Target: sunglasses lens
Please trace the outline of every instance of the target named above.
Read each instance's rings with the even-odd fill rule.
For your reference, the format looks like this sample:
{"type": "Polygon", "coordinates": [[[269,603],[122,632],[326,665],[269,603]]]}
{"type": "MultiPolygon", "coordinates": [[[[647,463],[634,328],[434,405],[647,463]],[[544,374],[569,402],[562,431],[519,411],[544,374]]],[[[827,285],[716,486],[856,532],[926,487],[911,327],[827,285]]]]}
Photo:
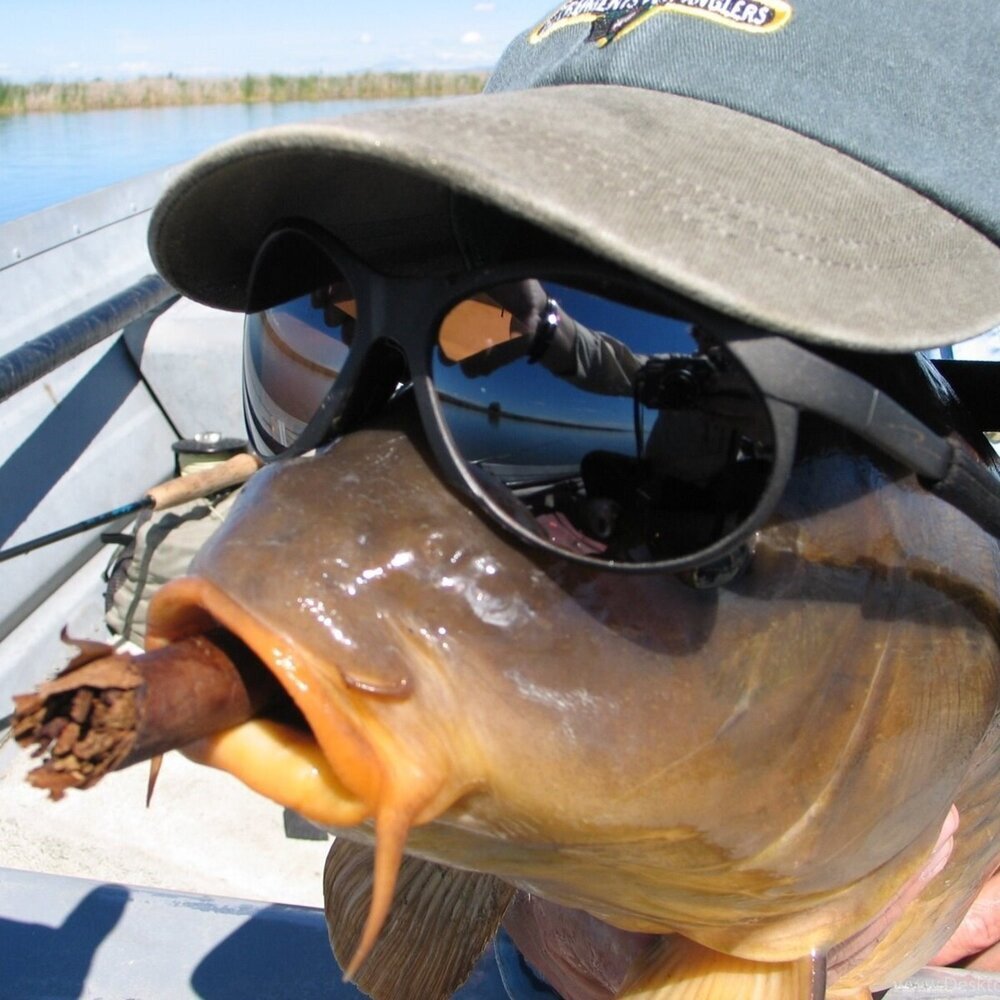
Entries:
{"type": "MultiPolygon", "coordinates": [[[[732,549],[755,521],[771,480],[776,439],[766,404],[748,376],[724,347],[685,321],[666,315],[639,290],[611,295],[571,284],[529,278],[486,287],[452,306],[439,324],[430,363],[437,409],[462,470],[474,491],[506,521],[562,550],[600,563],[704,565],[732,549]]],[[[254,265],[244,337],[244,396],[249,436],[261,455],[278,455],[295,445],[317,444],[321,423],[329,430],[337,380],[348,363],[358,315],[356,292],[328,252],[306,234],[288,229],[267,240],[254,265]]]]}
{"type": "Polygon", "coordinates": [[[294,443],[311,418],[316,414],[343,367],[353,339],[357,309],[354,292],[331,260],[308,237],[289,231],[270,240],[257,259],[249,296],[250,308],[260,307],[246,316],[244,327],[243,384],[248,427],[255,448],[264,455],[280,454],[294,443]]]}
{"type": "Polygon", "coordinates": [[[563,284],[532,279],[492,287],[455,305],[441,323],[431,366],[438,407],[467,475],[503,514],[526,523],[556,546],[599,561],[655,563],[686,558],[724,541],[746,524],[763,495],[772,468],[774,436],[765,404],[751,381],[728,354],[684,321],[563,284]]]}

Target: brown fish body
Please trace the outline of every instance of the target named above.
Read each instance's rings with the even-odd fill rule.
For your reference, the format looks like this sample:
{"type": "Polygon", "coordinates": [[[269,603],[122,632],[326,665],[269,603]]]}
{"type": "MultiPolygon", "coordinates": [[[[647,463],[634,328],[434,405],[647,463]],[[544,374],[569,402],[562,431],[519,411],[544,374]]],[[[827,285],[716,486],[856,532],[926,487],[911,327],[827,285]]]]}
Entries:
{"type": "Polygon", "coordinates": [[[670,577],[610,575],[531,557],[498,534],[441,484],[407,434],[391,428],[351,433],[322,455],[266,469],[252,481],[229,521],[197,559],[193,576],[167,587],[150,612],[153,646],[218,623],[235,632],[270,666],[307,719],[316,743],[281,726],[255,722],[198,745],[192,752],[331,828],[374,827],[384,874],[399,849],[456,867],[491,873],[521,888],[629,930],[680,933],[713,949],[755,961],[778,962],[826,951],[865,928],[921,868],[954,801],[963,817],[951,862],[885,944],[843,980],[843,988],[889,981],[921,965],[937,950],[996,861],[999,741],[993,721],[1000,687],[996,626],[997,560],[994,542],[933,497],[846,446],[817,449],[799,464],[776,521],[760,534],[750,574],[728,588],[698,593],[670,577]]]}

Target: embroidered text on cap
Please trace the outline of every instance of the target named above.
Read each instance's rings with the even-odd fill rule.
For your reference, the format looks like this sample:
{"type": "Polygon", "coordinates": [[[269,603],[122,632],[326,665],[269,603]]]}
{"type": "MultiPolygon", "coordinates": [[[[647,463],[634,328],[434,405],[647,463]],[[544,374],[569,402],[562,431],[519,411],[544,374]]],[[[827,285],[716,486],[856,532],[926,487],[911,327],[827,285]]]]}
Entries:
{"type": "Polygon", "coordinates": [[[567,0],[529,35],[529,42],[535,44],[558,29],[581,23],[590,23],[592,27],[587,40],[601,47],[628,33],[650,17],[662,13],[674,13],[694,15],[725,26],[751,32],[772,32],[784,26],[792,16],[792,7],[783,0],[772,0],[768,3],[751,2],[747,0],[567,0]]]}

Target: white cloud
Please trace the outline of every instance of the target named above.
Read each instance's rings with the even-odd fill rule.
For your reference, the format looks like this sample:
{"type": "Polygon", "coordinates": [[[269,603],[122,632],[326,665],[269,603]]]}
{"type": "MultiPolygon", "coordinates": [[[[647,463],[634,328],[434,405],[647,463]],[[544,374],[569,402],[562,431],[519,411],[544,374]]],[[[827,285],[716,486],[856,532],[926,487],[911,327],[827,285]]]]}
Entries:
{"type": "Polygon", "coordinates": [[[478,2],[473,5],[473,10],[477,12],[491,12],[495,10],[495,3],[491,2],[478,2]]]}
{"type": "Polygon", "coordinates": [[[482,44],[482,35],[476,31],[466,31],[461,38],[461,44],[467,46],[482,44]]]}
{"type": "Polygon", "coordinates": [[[362,32],[359,40],[362,45],[370,45],[373,41],[373,37],[371,33],[367,32],[362,32]]]}

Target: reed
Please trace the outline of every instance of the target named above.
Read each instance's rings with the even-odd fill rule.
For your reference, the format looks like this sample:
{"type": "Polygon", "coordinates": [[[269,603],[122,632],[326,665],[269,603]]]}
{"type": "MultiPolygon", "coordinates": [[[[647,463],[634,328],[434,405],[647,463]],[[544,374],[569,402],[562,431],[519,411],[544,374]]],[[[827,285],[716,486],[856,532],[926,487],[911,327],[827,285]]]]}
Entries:
{"type": "Polygon", "coordinates": [[[110,109],[218,104],[432,97],[478,93],[488,77],[486,71],[450,72],[428,72],[366,73],[338,76],[321,75],[291,76],[276,74],[221,78],[183,78],[172,74],[160,77],[143,77],[126,81],[95,80],[86,82],[57,83],[45,81],[28,84],[16,84],[0,80],[0,116],[39,112],[69,112],[110,109]]]}

